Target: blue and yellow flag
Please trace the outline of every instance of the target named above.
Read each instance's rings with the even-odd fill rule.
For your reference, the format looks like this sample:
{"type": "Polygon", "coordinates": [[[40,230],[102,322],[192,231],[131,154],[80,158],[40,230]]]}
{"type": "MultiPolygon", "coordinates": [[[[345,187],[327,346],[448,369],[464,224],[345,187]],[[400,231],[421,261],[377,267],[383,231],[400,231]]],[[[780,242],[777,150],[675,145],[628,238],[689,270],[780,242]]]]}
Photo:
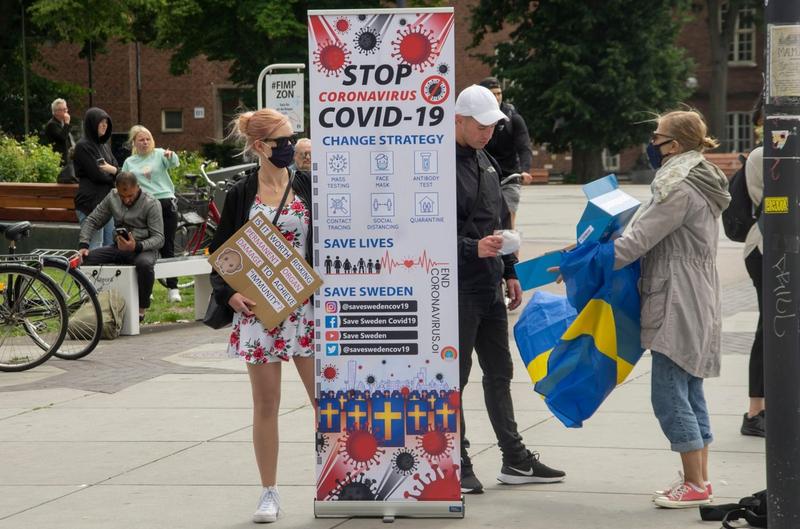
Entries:
{"type": "Polygon", "coordinates": [[[643,353],[640,341],[640,304],[637,284],[640,274],[639,262],[613,272],[614,256],[613,242],[583,244],[574,250],[563,254],[560,268],[567,287],[567,298],[537,292],[524,311],[514,329],[517,344],[537,393],[541,394],[551,411],[568,427],[578,427],[595,412],[614,387],[623,382],[643,353]]]}

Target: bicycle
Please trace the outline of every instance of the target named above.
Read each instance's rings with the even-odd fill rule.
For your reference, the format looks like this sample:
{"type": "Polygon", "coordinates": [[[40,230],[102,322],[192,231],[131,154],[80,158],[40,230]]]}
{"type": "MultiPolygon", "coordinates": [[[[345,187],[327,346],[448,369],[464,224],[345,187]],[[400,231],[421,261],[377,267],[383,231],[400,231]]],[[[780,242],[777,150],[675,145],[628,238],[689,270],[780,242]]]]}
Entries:
{"type": "Polygon", "coordinates": [[[33,255],[41,256],[45,273],[53,279],[64,292],[68,313],[68,325],[67,336],[59,349],[53,355],[66,360],[74,360],[82,358],[91,353],[97,346],[101,338],[103,326],[102,310],[94,284],[79,268],[81,261],[80,254],[73,250],[34,250],[33,255]]]}
{"type": "MultiPolygon", "coordinates": [[[[68,312],[64,294],[54,280],[43,272],[42,258],[38,256],[13,255],[0,258],[0,371],[13,372],[26,370],[42,364],[58,350],[66,337],[68,324],[68,312]]],[[[0,224],[0,230],[10,242],[9,247],[13,252],[18,241],[30,235],[31,222],[20,222],[13,224],[0,224]]]]}

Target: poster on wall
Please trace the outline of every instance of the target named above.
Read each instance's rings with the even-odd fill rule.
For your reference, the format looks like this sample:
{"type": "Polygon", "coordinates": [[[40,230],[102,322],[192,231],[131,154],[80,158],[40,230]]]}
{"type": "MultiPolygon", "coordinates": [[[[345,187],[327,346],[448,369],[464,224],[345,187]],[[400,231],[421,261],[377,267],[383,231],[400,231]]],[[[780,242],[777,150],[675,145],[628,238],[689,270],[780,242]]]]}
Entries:
{"type": "Polygon", "coordinates": [[[464,516],[460,488],[457,261],[454,105],[453,8],[309,11],[310,108],[313,163],[315,268],[325,283],[315,297],[318,378],[317,471],[315,513],[319,516],[377,515],[464,516]]]}

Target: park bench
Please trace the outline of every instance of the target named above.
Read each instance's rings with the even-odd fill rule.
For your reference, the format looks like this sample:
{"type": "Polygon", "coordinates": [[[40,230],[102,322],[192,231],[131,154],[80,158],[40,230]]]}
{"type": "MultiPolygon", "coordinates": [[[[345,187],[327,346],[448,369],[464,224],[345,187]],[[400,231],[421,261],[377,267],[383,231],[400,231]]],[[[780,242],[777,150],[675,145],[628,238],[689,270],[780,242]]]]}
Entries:
{"type": "Polygon", "coordinates": [[[531,184],[549,184],[549,170],[542,168],[532,168],[529,172],[532,178],[531,184]]]}
{"type": "Polygon", "coordinates": [[[62,222],[77,223],[74,202],[78,187],[76,184],[37,183],[0,182],[0,221],[62,222]]]}
{"type": "Polygon", "coordinates": [[[741,153],[732,153],[704,153],[706,159],[720,168],[729,180],[742,165],[739,159],[741,153]]]}
{"type": "MultiPolygon", "coordinates": [[[[138,335],[140,332],[138,316],[139,304],[138,299],[138,285],[134,266],[107,264],[109,265],[82,266],[81,269],[93,282],[98,291],[109,289],[116,290],[124,299],[126,303],[125,313],[121,330],[121,335],[138,335]]],[[[199,320],[204,317],[211,294],[209,275],[212,270],[206,256],[191,256],[160,259],[156,262],[154,270],[156,280],[170,277],[185,276],[194,276],[194,299],[195,319],[199,320]]]]}

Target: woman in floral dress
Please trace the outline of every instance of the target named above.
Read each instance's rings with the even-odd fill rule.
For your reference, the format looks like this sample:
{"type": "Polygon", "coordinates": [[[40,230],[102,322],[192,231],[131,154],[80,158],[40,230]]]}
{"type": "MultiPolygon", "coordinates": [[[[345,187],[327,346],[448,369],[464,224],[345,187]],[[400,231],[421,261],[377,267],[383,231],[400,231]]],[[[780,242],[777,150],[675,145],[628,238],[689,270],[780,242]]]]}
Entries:
{"type": "MultiPolygon", "coordinates": [[[[246,363],[251,385],[254,405],[253,426],[253,445],[263,488],[253,520],[257,522],[275,522],[279,512],[279,498],[276,483],[278,448],[278,412],[280,404],[281,368],[283,362],[293,360],[311,402],[315,406],[313,341],[314,327],[312,301],[308,300],[274,329],[265,329],[251,310],[255,303],[227,285],[218,274],[212,273],[211,280],[217,304],[230,306],[234,310],[233,327],[228,348],[230,354],[242,358],[246,363]]],[[[293,160],[294,149],[291,125],[285,116],[269,108],[240,114],[234,121],[235,134],[245,142],[244,153],[258,158],[259,166],[230,189],[226,197],[223,214],[210,250],[214,251],[260,210],[272,221],[288,185],[289,189],[285,204],[275,224],[284,236],[312,264],[311,188],[310,179],[305,173],[294,173],[289,167],[293,160]]]]}

